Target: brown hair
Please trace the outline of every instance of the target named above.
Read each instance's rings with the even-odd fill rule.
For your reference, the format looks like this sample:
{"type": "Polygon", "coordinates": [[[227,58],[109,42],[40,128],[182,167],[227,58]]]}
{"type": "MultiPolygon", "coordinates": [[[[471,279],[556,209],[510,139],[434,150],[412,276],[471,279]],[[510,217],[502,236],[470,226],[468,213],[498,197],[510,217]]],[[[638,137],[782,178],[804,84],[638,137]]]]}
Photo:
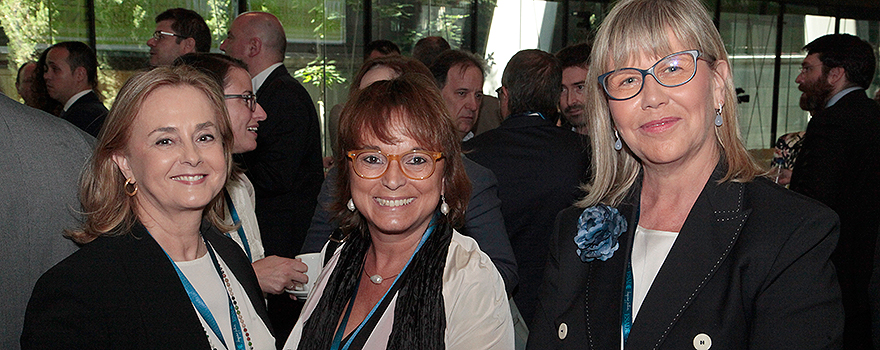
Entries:
{"type": "MultiPolygon", "coordinates": [[[[213,79],[191,67],[185,66],[177,67],[161,67],[134,75],[126,82],[120,91],[98,136],[98,140],[94,153],[81,178],[79,194],[81,204],[86,216],[86,220],[81,228],[67,231],[66,235],[78,243],[87,243],[100,236],[111,236],[123,234],[130,231],[137,219],[135,208],[137,204],[137,196],[128,197],[125,193],[124,184],[126,180],[111,156],[124,150],[130,138],[131,129],[146,99],[155,91],[164,87],[190,86],[202,92],[210,102],[217,121],[217,127],[226,159],[226,178],[229,179],[231,168],[231,154],[233,137],[221,88],[213,79]]],[[[223,203],[219,192],[208,204],[204,212],[204,218],[223,231],[228,231],[229,226],[223,223],[223,203]]]]}
{"type": "Polygon", "coordinates": [[[471,186],[463,166],[460,141],[439,91],[428,75],[406,73],[399,77],[388,81],[379,81],[354,94],[354,98],[347,103],[341,114],[338,144],[341,151],[337,156],[336,163],[339,167],[339,175],[335,192],[337,196],[332,209],[340,220],[342,227],[366,228],[364,221],[359,213],[352,213],[346,209],[346,204],[351,196],[349,175],[351,171],[350,163],[344,153],[358,148],[366,135],[372,135],[384,142],[390,142],[394,139],[391,130],[397,130],[391,126],[396,123],[403,123],[408,137],[413,139],[426,149],[443,153],[444,168],[443,179],[446,188],[445,199],[451,210],[445,217],[455,228],[464,223],[464,214],[470,194],[471,186]]]}
{"type": "MultiPolygon", "coordinates": [[[[619,152],[613,149],[614,138],[613,123],[605,94],[598,81],[598,77],[608,69],[622,68],[631,58],[647,53],[662,57],[672,51],[668,35],[673,35],[689,49],[698,49],[714,71],[720,61],[729,62],[727,53],[721,38],[708,13],[699,0],[623,0],[616,5],[602,23],[594,42],[591,56],[592,62],[587,78],[588,84],[588,113],[591,117],[590,130],[592,149],[593,182],[584,186],[587,196],[576,204],[582,207],[591,206],[601,202],[612,206],[620,203],[635,182],[641,169],[641,162],[625,148],[619,152]]],[[[727,173],[720,181],[748,182],[763,172],[745,149],[740,133],[736,109],[737,103],[732,78],[729,74],[724,83],[722,126],[715,128],[716,141],[719,146],[721,161],[727,165],[727,173]]]]}

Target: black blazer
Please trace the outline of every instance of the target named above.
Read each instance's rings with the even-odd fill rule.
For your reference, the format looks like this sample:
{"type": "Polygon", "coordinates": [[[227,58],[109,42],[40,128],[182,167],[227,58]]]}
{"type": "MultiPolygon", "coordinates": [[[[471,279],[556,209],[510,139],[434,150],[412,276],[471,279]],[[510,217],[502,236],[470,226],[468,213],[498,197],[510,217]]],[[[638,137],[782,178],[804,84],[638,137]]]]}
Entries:
{"type": "Polygon", "coordinates": [[[815,199],[831,207],[840,216],[841,230],[839,242],[832,256],[840,282],[846,314],[846,328],[844,338],[846,348],[869,348],[871,332],[868,302],[868,282],[871,275],[873,254],[880,224],[880,134],[880,105],[867,97],[864,90],[857,90],[848,93],[832,106],[815,114],[808,124],[801,149],[796,160],[789,188],[815,199]]]}
{"type": "MultiPolygon", "coordinates": [[[[24,329],[21,339],[23,349],[210,349],[205,332],[188,296],[166,254],[139,222],[129,234],[113,237],[101,237],[86,245],[48,271],[39,279],[27,307],[24,329]]],[[[239,302],[249,299],[271,332],[261,291],[252,267],[239,246],[207,223],[203,223],[201,231],[245,289],[249,298],[240,298],[239,302]]]]}
{"type": "Polygon", "coordinates": [[[256,150],[242,154],[239,159],[246,169],[246,174],[254,185],[256,202],[255,212],[258,220],[266,256],[275,255],[292,258],[299,253],[317,203],[317,198],[323,179],[323,168],[318,117],[310,96],[303,86],[287,72],[283,65],[274,69],[256,93],[258,103],[266,110],[267,119],[260,122],[256,150]]]}
{"type": "Polygon", "coordinates": [[[82,96],[73,103],[68,110],[62,112],[59,116],[95,137],[97,137],[99,132],[108,113],[108,110],[99,99],[96,93],[92,91],[82,96]]]}
{"type": "MultiPolygon", "coordinates": [[[[760,178],[748,183],[716,183],[724,174],[719,166],[701,192],[649,291],[632,326],[625,349],[695,349],[694,340],[703,333],[711,340],[711,349],[835,349],[841,346],[843,315],[840,292],[829,257],[838,237],[838,219],[828,208],[760,178]]],[[[620,349],[621,309],[625,269],[637,220],[640,190],[638,184],[619,209],[628,222],[628,230],[620,238],[618,250],[606,261],[581,262],[574,239],[577,234],[577,220],[583,209],[572,207],[561,212],[557,220],[535,322],[530,327],[528,349],[620,349]]]]}
{"type": "Polygon", "coordinates": [[[583,136],[556,126],[554,121],[544,119],[540,116],[523,114],[507,117],[499,127],[485,132],[462,144],[468,158],[492,171],[498,179],[498,197],[501,201],[501,210],[516,260],[519,279],[518,285],[513,297],[526,323],[530,322],[533,314],[546,261],[548,239],[552,231],[554,218],[559,211],[573,204],[581,194],[578,186],[588,175],[590,160],[589,141],[583,136]]]}

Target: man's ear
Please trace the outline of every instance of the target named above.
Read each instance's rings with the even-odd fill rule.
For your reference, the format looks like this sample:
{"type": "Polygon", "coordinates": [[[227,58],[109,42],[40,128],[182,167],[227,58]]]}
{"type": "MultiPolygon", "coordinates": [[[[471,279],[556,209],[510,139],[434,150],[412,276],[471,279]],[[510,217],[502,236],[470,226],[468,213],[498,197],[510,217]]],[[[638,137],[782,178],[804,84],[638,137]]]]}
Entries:
{"type": "Polygon", "coordinates": [[[87,72],[85,67],[78,67],[73,70],[73,76],[75,80],[75,81],[89,85],[88,80],[87,72]]]}
{"type": "Polygon", "coordinates": [[[262,40],[258,37],[253,37],[249,40],[248,45],[247,53],[248,57],[255,57],[261,53],[262,49],[262,40]]]}
{"type": "Polygon", "coordinates": [[[196,52],[196,46],[195,39],[193,38],[186,38],[181,41],[181,55],[188,53],[191,53],[196,52]]]}
{"type": "Polygon", "coordinates": [[[829,69],[826,75],[828,83],[836,87],[839,84],[846,81],[846,73],[844,67],[837,67],[829,69]]]}
{"type": "MultiPolygon", "coordinates": [[[[119,152],[112,154],[111,158],[120,170],[126,179],[133,178],[134,176],[129,164],[127,156],[119,152]]],[[[136,181],[138,179],[133,179],[136,181]]]]}

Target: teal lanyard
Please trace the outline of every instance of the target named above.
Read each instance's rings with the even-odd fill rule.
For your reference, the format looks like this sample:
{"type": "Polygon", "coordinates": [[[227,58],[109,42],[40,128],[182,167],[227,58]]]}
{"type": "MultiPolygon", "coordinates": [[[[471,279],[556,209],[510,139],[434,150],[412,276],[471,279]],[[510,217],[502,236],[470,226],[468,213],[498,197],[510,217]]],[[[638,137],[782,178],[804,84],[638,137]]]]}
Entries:
{"type": "MultiPolygon", "coordinates": [[[[249,245],[248,240],[244,232],[239,215],[238,215],[230,195],[228,191],[225,192],[226,203],[228,204],[229,210],[233,220],[233,224],[238,224],[239,226],[237,230],[239,236],[243,244],[244,250],[246,253],[250,262],[254,262],[252,255],[249,245]]],[[[227,231],[226,235],[231,238],[230,234],[227,231]]]]}
{"type": "MultiPolygon", "coordinates": [[[[214,317],[204,301],[173,260],[163,249],[163,251],[171,262],[192,303],[205,321],[214,333],[219,339],[225,348],[229,349],[226,343],[222,333],[214,317]]],[[[239,321],[231,297],[227,291],[227,298],[230,314],[231,325],[235,343],[236,350],[245,350],[245,344],[241,325],[239,321]]],[[[222,277],[222,273],[217,259],[210,244],[203,238],[208,252],[216,270],[221,279],[221,283],[226,284],[222,277]]]]}
{"type": "Polygon", "coordinates": [[[623,342],[626,343],[631,330],[633,318],[632,319],[633,299],[633,289],[634,281],[631,263],[628,261],[626,272],[626,283],[624,293],[622,322],[623,342]]]}
{"type": "MultiPolygon", "coordinates": [[[[352,310],[360,282],[356,286],[350,300],[344,317],[338,328],[331,346],[330,350],[347,350],[359,332],[371,318],[396,284],[400,278],[397,278],[392,284],[382,297],[374,306],[366,317],[352,333],[349,337],[348,341],[340,348],[341,343],[349,316],[352,310]]],[[[427,230],[421,239],[417,247],[398,276],[402,276],[412,261],[414,256],[418,253],[421,248],[433,231],[435,227],[435,219],[438,217],[435,215],[432,219],[427,230]]],[[[360,275],[357,277],[360,279],[360,275]]]]}

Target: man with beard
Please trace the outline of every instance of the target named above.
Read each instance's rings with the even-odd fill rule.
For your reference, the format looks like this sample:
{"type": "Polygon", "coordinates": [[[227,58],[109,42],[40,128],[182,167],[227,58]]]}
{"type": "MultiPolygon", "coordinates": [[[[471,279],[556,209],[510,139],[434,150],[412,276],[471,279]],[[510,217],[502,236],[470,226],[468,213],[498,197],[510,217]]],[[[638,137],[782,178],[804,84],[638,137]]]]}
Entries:
{"type": "Polygon", "coordinates": [[[791,189],[818,200],[835,210],[840,217],[840,239],[831,259],[837,270],[845,310],[844,349],[871,349],[871,322],[868,304],[868,282],[871,274],[874,249],[880,223],[880,159],[880,105],[867,97],[866,90],[874,77],[875,63],[874,53],[870,44],[854,36],[846,34],[835,34],[820,37],[804,47],[808,54],[802,64],[801,72],[796,80],[803,94],[799,105],[812,114],[804,136],[803,146],[796,160],[790,185],[791,189]]]}
{"type": "Polygon", "coordinates": [[[562,84],[561,93],[559,101],[559,108],[563,117],[560,121],[560,126],[571,130],[581,134],[587,134],[588,130],[587,122],[588,120],[585,110],[586,93],[586,83],[585,81],[590,62],[591,45],[586,43],[581,43],[566,47],[559,51],[556,55],[562,65],[563,70],[562,75],[562,84]]]}

